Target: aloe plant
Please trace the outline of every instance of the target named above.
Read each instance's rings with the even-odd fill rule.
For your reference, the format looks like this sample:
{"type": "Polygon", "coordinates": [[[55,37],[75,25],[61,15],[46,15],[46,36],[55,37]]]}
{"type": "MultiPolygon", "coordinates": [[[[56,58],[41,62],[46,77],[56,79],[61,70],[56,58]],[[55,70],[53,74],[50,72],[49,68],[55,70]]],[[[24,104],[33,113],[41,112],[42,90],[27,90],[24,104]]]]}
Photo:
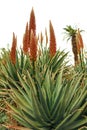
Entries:
{"type": "MultiPolygon", "coordinates": [[[[7,61],[7,67],[2,63],[1,62],[2,73],[4,78],[0,78],[0,85],[3,85],[1,86],[9,89],[4,90],[9,100],[5,101],[6,105],[11,109],[7,112],[18,122],[18,125],[22,127],[23,127],[23,129],[27,128],[37,130],[41,129],[44,130],[63,130],[61,129],[68,130],[75,129],[81,127],[87,123],[87,118],[85,115],[84,111],[86,110],[87,102],[85,101],[87,94],[87,87],[86,81],[84,86],[82,89],[80,82],[83,75],[78,73],[73,76],[73,80],[72,78],[66,78],[67,69],[66,65],[64,61],[67,55],[63,52],[57,51],[54,57],[50,58],[48,49],[47,52],[43,52],[41,56],[37,58],[37,62],[36,60],[33,65],[32,62],[27,54],[25,59],[24,60],[25,55],[21,52],[21,55],[17,56],[19,58],[18,61],[15,65],[10,63],[12,61],[8,60],[7,61]],[[27,63],[25,62],[27,59],[28,63],[28,67],[22,66],[22,70],[25,67],[24,71],[20,71],[21,66],[20,61],[23,60],[22,64],[23,63],[27,63]],[[14,67],[15,71],[14,71],[16,76],[14,78],[14,74],[12,70],[8,68],[14,67]],[[17,67],[16,69],[16,64],[17,64],[18,69],[17,67]],[[22,58],[21,60],[21,56],[22,54],[22,58]],[[49,59],[48,61],[46,60],[49,59]]],[[[17,128],[18,126],[14,126],[9,123],[10,124],[5,127],[10,128],[17,128]]],[[[9,56],[7,52],[6,55],[9,59],[9,56]]],[[[68,72],[70,72],[69,69],[68,72]]]]}
{"type": "Polygon", "coordinates": [[[71,25],[68,26],[67,25],[65,29],[64,27],[65,33],[65,38],[68,40],[66,41],[71,40],[72,50],[74,57],[75,66],[76,65],[80,62],[79,59],[80,61],[79,57],[79,53],[82,51],[80,50],[84,48],[82,36],[81,36],[80,32],[84,31],[82,30],[80,30],[76,28],[71,27],[71,25]]]}
{"type": "MultiPolygon", "coordinates": [[[[13,32],[13,37],[12,46],[10,50],[2,50],[0,61],[0,92],[2,96],[0,110],[6,110],[7,117],[9,117],[7,122],[2,124],[7,129],[34,130],[73,130],[86,128],[87,122],[87,100],[86,102],[87,96],[87,89],[86,72],[84,78],[83,68],[81,72],[78,72],[78,68],[73,67],[67,65],[66,57],[68,53],[63,52],[65,51],[56,50],[56,40],[54,30],[50,20],[49,26],[50,38],[48,43],[47,31],[46,34],[46,42],[47,43],[43,44],[43,37],[40,44],[36,34],[36,25],[34,12],[33,7],[30,16],[30,23],[27,22],[26,27],[25,33],[23,39],[23,47],[19,51],[17,48],[17,38],[13,32]],[[82,80],[85,82],[83,87],[82,80]],[[40,49],[40,55],[38,49],[40,49]]],[[[65,29],[71,37],[76,38],[76,31],[69,26],[69,27],[65,29]]],[[[73,41],[73,50],[74,54],[79,55],[74,50],[76,46],[75,41],[73,41]]],[[[74,57],[76,62],[79,60],[74,57]]],[[[81,67],[84,65],[83,63],[81,67]]]]}
{"type": "MultiPolygon", "coordinates": [[[[16,48],[14,58],[12,58],[13,60],[15,57],[15,63],[13,62],[12,61],[10,55],[11,55],[11,51],[8,49],[9,50],[2,49],[1,55],[0,70],[0,87],[1,85],[0,91],[4,93],[4,96],[5,100],[3,100],[3,94],[1,95],[2,97],[2,101],[5,107],[1,109],[7,109],[4,101],[12,101],[11,97],[9,97],[9,92],[11,88],[10,89],[9,82],[12,88],[16,88],[16,86],[7,79],[11,78],[12,79],[18,84],[19,88],[21,88],[20,79],[19,81],[18,72],[24,80],[27,76],[26,73],[27,70],[30,74],[30,75],[34,81],[35,83],[36,81],[37,93],[39,94],[38,90],[40,89],[37,86],[37,80],[39,83],[39,78],[40,80],[40,84],[42,84],[44,80],[44,76],[46,73],[48,69],[52,71],[53,74],[54,72],[55,77],[55,81],[59,73],[59,69],[60,71],[63,65],[64,67],[66,63],[64,60],[67,55],[68,54],[63,51],[58,50],[53,58],[50,58],[49,52],[49,48],[44,48],[41,55],[38,55],[36,61],[32,61],[30,56],[28,55],[30,54],[25,54],[22,49],[19,52],[16,48]],[[35,72],[37,71],[38,73],[35,72]]],[[[6,114],[5,116],[7,117],[8,115],[6,114]]],[[[11,122],[10,120],[9,122],[11,122]]]]}
{"type": "MultiPolygon", "coordinates": [[[[70,72],[70,70],[67,71],[67,69],[66,62],[64,62],[65,58],[66,58],[67,54],[58,50],[55,55],[51,59],[49,55],[49,50],[45,51],[43,51],[42,55],[39,56],[35,62],[34,60],[34,64],[32,64],[32,60],[30,60],[29,55],[24,55],[22,49],[20,53],[16,53],[16,64],[13,64],[9,58],[9,51],[5,52],[4,50],[4,53],[5,59],[8,59],[6,64],[1,63],[1,72],[0,85],[7,89],[3,91],[5,91],[8,98],[10,99],[5,101],[6,105],[10,108],[9,113],[18,123],[17,124],[25,129],[25,128],[30,129],[39,130],[63,130],[61,129],[68,130],[73,130],[82,127],[87,124],[87,118],[85,113],[87,105],[87,103],[85,99],[87,98],[87,84],[85,81],[84,88],[81,83],[82,76],[83,78],[83,73],[81,74],[75,73],[72,77],[74,78],[69,78],[68,80],[65,76],[67,72],[70,72]]],[[[16,128],[19,126],[13,126],[9,123],[6,127],[10,129],[11,127],[16,128]]]]}
{"type": "Polygon", "coordinates": [[[63,72],[63,68],[61,71],[57,76],[57,80],[55,80],[55,76],[56,75],[52,74],[52,71],[48,69],[45,75],[44,74],[44,79],[42,83],[38,75],[39,75],[37,71],[35,72],[37,73],[36,78],[37,79],[36,81],[33,79],[28,71],[27,72],[25,80],[24,79],[18,72],[17,74],[20,82],[19,83],[21,87],[19,87],[18,83],[16,83],[13,79],[9,77],[8,80],[9,81],[8,83],[6,82],[10,88],[10,93],[9,95],[13,102],[14,102],[11,106],[10,102],[6,102],[7,104],[11,109],[12,110],[8,112],[13,115],[13,116],[24,128],[28,128],[36,130],[63,130],[61,129],[68,130],[73,130],[81,127],[87,123],[87,116],[83,114],[87,106],[87,102],[85,101],[83,105],[83,102],[84,100],[87,96],[87,84],[82,88],[79,86],[82,75],[81,74],[79,78],[77,75],[74,79],[69,81],[70,82],[64,83],[67,81],[63,79],[62,80],[63,72]],[[13,84],[15,87],[14,89],[12,86],[13,84]],[[37,92],[37,88],[38,86],[38,90],[37,92]]]}

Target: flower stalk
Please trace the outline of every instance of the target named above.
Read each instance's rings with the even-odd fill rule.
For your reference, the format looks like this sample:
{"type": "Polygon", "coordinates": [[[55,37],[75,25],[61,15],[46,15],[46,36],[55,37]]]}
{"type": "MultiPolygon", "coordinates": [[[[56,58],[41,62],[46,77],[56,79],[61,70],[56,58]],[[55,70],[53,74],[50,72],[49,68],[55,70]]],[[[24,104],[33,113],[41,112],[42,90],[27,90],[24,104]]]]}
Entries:
{"type": "Polygon", "coordinates": [[[15,63],[16,65],[16,51],[17,41],[17,37],[15,37],[14,31],[13,33],[13,38],[12,45],[10,53],[10,59],[14,65],[15,63]]]}
{"type": "Polygon", "coordinates": [[[50,52],[50,57],[53,57],[56,53],[56,40],[54,31],[51,21],[49,22],[50,34],[50,48],[49,46],[50,52]]]}

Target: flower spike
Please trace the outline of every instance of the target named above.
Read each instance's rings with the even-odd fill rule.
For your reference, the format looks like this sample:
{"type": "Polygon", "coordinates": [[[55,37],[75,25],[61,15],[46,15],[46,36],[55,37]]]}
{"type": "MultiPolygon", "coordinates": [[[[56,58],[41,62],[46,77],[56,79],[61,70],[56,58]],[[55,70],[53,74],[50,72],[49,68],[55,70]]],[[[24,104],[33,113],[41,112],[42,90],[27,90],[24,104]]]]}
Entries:
{"type": "Polygon", "coordinates": [[[53,57],[55,55],[56,51],[56,40],[54,31],[51,21],[49,22],[50,34],[50,56],[53,57]]]}

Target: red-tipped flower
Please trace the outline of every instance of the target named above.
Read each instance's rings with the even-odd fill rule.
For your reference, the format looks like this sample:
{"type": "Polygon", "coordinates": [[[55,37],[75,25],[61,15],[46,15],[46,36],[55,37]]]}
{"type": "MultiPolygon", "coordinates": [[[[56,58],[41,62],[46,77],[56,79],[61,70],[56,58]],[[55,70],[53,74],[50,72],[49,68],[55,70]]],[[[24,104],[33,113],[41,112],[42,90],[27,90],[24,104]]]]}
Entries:
{"type": "Polygon", "coordinates": [[[35,36],[36,34],[36,23],[34,11],[33,7],[30,14],[29,27],[29,35],[28,48],[30,48],[30,39],[31,31],[32,29],[35,36]]]}
{"type": "Polygon", "coordinates": [[[29,35],[31,32],[32,29],[35,36],[36,34],[36,24],[35,15],[33,7],[30,14],[29,29],[29,35]]]}
{"type": "Polygon", "coordinates": [[[49,47],[50,51],[50,55],[52,58],[55,54],[56,52],[56,40],[54,31],[51,21],[49,22],[50,34],[50,49],[49,47]]]}
{"type": "Polygon", "coordinates": [[[12,46],[11,49],[10,54],[10,58],[13,64],[16,64],[16,52],[17,40],[17,36],[16,38],[14,32],[13,34],[12,46]]]}
{"type": "Polygon", "coordinates": [[[33,30],[31,30],[30,41],[30,57],[32,61],[36,61],[37,55],[37,39],[33,32],[33,30]]]}
{"type": "Polygon", "coordinates": [[[29,47],[28,45],[29,41],[29,34],[28,23],[27,21],[25,32],[23,39],[23,51],[26,55],[28,53],[29,47]]]}

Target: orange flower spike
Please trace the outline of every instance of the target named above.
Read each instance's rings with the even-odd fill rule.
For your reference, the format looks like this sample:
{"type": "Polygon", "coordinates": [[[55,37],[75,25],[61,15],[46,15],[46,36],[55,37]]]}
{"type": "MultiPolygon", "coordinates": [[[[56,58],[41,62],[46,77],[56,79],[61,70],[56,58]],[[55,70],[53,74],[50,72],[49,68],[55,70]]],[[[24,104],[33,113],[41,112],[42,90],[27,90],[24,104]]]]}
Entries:
{"type": "Polygon", "coordinates": [[[16,52],[17,40],[17,36],[16,38],[14,32],[13,34],[13,38],[12,45],[10,53],[10,58],[13,64],[16,64],[16,52]]]}
{"type": "Polygon", "coordinates": [[[25,33],[23,39],[23,50],[25,54],[27,54],[29,47],[28,45],[29,41],[29,34],[28,23],[27,21],[25,33]]]}
{"type": "Polygon", "coordinates": [[[84,47],[83,40],[79,30],[78,28],[78,35],[80,48],[83,49],[84,47]]]}
{"type": "Polygon", "coordinates": [[[29,28],[29,35],[31,32],[31,28],[33,31],[34,35],[36,35],[36,22],[35,18],[34,9],[32,8],[30,15],[29,28]]]}
{"type": "Polygon", "coordinates": [[[52,58],[55,54],[56,52],[56,40],[54,30],[51,22],[51,20],[49,24],[50,32],[50,48],[49,46],[50,50],[50,55],[52,58]]]}
{"type": "Polygon", "coordinates": [[[30,41],[30,57],[32,61],[36,61],[37,55],[37,41],[38,41],[36,37],[33,32],[33,30],[31,30],[30,41]]]}

